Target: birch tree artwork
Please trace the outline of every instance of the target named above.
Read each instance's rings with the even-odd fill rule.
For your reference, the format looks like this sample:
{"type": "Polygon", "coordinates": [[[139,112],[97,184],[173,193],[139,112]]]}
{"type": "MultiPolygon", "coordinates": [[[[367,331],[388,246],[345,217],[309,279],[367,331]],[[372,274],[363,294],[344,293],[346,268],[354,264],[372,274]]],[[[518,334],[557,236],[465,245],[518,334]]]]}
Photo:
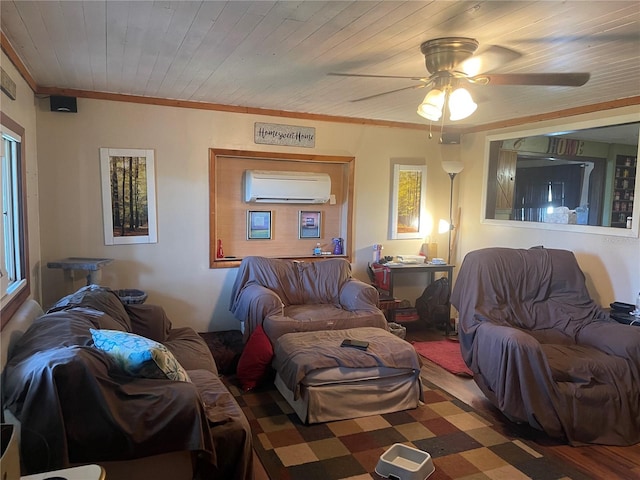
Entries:
{"type": "Polygon", "coordinates": [[[109,163],[111,182],[111,195],[113,223],[113,236],[148,236],[147,184],[146,157],[120,156],[110,157],[109,163]]]}
{"type": "Polygon", "coordinates": [[[426,229],[424,220],[425,210],[426,176],[426,165],[405,165],[395,164],[394,169],[390,235],[390,239],[415,238],[424,238],[426,229]]]}
{"type": "Polygon", "coordinates": [[[422,173],[414,170],[405,170],[399,172],[398,191],[398,204],[397,227],[398,233],[415,233],[419,232],[420,222],[420,216],[422,173]]]}
{"type": "Polygon", "coordinates": [[[105,241],[106,245],[117,244],[140,243],[156,243],[154,165],[153,150],[121,149],[101,149],[101,166],[103,189],[103,215],[105,226],[105,241]]]}

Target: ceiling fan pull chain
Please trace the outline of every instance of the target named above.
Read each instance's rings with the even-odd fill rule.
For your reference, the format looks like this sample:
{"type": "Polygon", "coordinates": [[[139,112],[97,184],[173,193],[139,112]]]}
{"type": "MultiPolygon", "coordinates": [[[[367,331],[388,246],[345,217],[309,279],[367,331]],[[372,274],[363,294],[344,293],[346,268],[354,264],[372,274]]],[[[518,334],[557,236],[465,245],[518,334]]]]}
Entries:
{"type": "Polygon", "coordinates": [[[446,113],[447,109],[447,106],[448,94],[446,98],[445,96],[445,101],[443,106],[443,110],[441,118],[441,123],[440,132],[439,143],[442,144],[443,142],[443,133],[445,118],[446,113]]]}

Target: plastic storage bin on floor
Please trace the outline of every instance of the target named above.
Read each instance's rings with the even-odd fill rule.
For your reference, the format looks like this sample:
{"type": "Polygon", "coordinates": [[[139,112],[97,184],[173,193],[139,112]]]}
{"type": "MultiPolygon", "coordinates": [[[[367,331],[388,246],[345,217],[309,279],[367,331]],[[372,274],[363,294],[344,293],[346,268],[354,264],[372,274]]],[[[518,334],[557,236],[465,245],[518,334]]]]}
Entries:
{"type": "Polygon", "coordinates": [[[388,322],[389,330],[390,332],[396,336],[402,339],[405,339],[407,330],[406,327],[394,322],[390,322],[389,324],[388,322]]]}
{"type": "Polygon", "coordinates": [[[121,289],[116,292],[121,301],[126,304],[140,304],[144,303],[148,296],[146,292],[140,290],[134,289],[121,289]]]}
{"type": "Polygon", "coordinates": [[[383,453],[380,458],[375,469],[376,473],[383,477],[395,480],[423,480],[430,476],[435,470],[435,466],[429,453],[398,443],[396,443],[383,453]]]}

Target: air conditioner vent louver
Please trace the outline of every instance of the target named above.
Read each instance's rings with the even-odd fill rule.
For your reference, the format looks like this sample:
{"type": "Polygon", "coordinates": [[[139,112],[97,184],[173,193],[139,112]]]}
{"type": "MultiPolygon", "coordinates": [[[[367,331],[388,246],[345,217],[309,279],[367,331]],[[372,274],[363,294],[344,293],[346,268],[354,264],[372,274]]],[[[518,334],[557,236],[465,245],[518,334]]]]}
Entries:
{"type": "Polygon", "coordinates": [[[246,170],[245,175],[245,202],[254,203],[283,203],[316,204],[326,203],[329,199],[331,191],[331,180],[329,175],[325,173],[277,171],[246,170]]]}

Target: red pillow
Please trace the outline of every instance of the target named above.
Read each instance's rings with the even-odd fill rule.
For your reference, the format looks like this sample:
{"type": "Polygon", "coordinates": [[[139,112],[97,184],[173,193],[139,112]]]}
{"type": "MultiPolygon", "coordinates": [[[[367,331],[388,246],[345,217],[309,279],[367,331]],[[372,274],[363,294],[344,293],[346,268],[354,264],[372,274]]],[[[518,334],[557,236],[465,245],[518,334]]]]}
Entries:
{"type": "Polygon", "coordinates": [[[259,384],[269,369],[273,355],[273,349],[270,341],[263,329],[261,325],[254,331],[245,345],[237,365],[237,377],[243,390],[246,391],[253,389],[259,384]]]}

